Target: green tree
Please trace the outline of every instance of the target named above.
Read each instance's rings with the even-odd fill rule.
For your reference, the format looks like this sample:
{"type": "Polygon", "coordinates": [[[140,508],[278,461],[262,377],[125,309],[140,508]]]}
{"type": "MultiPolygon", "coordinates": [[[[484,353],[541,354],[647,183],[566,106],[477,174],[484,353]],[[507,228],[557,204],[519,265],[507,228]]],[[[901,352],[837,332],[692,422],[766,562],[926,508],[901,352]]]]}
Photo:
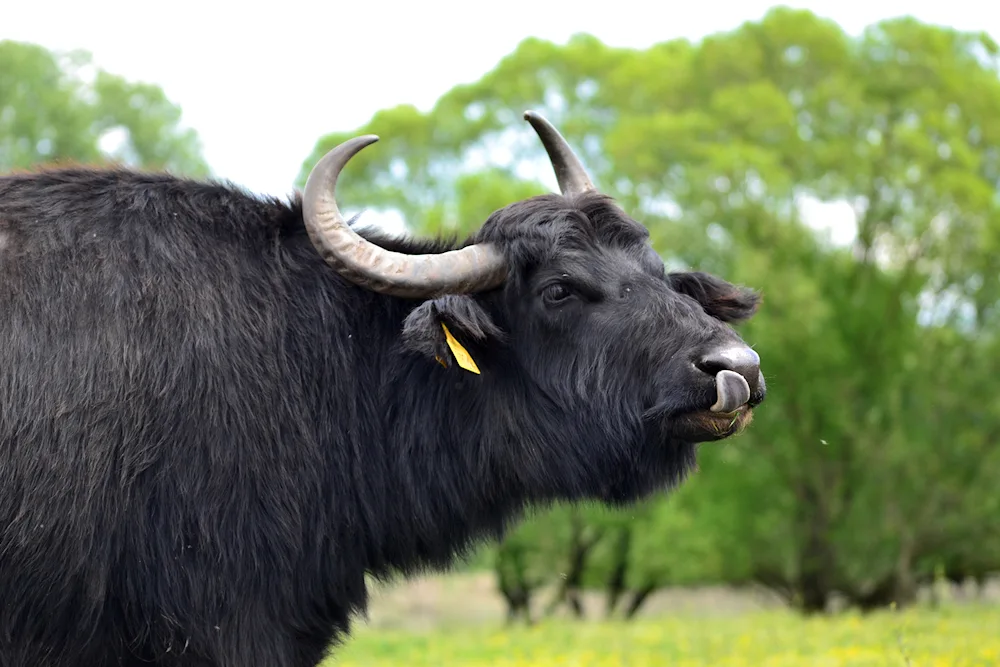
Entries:
{"type": "Polygon", "coordinates": [[[22,169],[49,162],[101,163],[114,162],[151,169],[168,170],[180,175],[200,177],[209,175],[196,132],[180,126],[181,111],[157,86],[127,80],[92,66],[89,55],[83,52],[55,54],[37,45],[0,40],[0,170],[22,169]]]}

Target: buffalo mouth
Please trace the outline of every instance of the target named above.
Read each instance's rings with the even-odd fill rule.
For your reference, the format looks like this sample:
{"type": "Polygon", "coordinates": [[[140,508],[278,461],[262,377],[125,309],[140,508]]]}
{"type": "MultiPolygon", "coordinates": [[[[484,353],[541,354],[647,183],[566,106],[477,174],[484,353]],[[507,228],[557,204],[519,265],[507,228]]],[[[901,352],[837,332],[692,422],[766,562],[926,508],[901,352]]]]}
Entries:
{"type": "Polygon", "coordinates": [[[673,421],[672,428],[676,436],[686,440],[698,442],[705,442],[719,440],[741,433],[753,420],[753,410],[749,405],[745,404],[730,412],[719,412],[708,409],[700,409],[677,416],[673,421]]]}
{"type": "Polygon", "coordinates": [[[753,395],[750,385],[744,376],[732,370],[722,369],[715,376],[716,401],[707,409],[700,408],[682,415],[674,429],[683,438],[696,441],[711,441],[723,439],[740,433],[749,425],[753,417],[753,407],[764,398],[758,385],[757,396],[753,395]]]}
{"type": "Polygon", "coordinates": [[[679,403],[672,401],[669,392],[645,410],[644,417],[669,440],[692,443],[718,441],[741,433],[752,423],[755,408],[765,400],[766,392],[762,376],[751,385],[744,375],[724,368],[716,373],[711,386],[689,387],[693,394],[683,398],[674,393],[673,399],[682,398],[679,403]]]}

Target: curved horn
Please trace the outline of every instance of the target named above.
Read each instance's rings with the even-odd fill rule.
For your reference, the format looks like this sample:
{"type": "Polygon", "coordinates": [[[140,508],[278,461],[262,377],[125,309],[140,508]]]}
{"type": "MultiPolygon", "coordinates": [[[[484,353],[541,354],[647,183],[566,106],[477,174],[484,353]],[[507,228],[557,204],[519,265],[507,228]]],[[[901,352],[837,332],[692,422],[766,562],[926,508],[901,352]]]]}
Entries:
{"type": "Polygon", "coordinates": [[[431,298],[450,293],[466,293],[484,290],[500,285],[506,277],[506,264],[501,253],[489,245],[479,244],[438,254],[410,255],[387,250],[363,238],[347,225],[337,205],[334,192],[339,174],[348,161],[362,149],[378,140],[376,135],[365,135],[348,140],[328,152],[315,166],[308,177],[303,196],[304,221],[311,241],[325,261],[341,275],[355,284],[384,294],[413,298],[431,298]]]}
{"type": "Polygon", "coordinates": [[[547,152],[555,172],[561,191],[564,195],[575,194],[596,190],[584,167],[568,144],[555,127],[537,112],[528,110],[524,113],[524,117],[534,128],[547,152]]]}

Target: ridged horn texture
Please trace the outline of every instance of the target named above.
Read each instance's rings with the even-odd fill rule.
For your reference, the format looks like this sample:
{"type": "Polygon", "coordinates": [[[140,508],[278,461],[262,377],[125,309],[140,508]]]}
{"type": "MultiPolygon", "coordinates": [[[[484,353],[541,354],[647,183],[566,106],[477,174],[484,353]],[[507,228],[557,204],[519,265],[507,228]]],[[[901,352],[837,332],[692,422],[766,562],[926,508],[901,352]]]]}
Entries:
{"type": "Polygon", "coordinates": [[[596,190],[584,167],[571,148],[556,128],[537,112],[528,110],[524,113],[524,117],[534,128],[547,152],[556,175],[561,192],[565,195],[578,194],[583,192],[596,190]]]}
{"type": "Polygon", "coordinates": [[[506,278],[507,266],[503,254],[488,244],[478,244],[438,254],[410,255],[387,250],[364,239],[348,226],[339,209],[334,193],[339,174],[349,160],[362,149],[378,140],[376,135],[364,135],[348,140],[331,150],[318,162],[309,175],[303,196],[304,222],[311,241],[325,261],[344,277],[359,286],[384,294],[407,298],[432,298],[446,294],[478,292],[499,286],[506,278]]]}

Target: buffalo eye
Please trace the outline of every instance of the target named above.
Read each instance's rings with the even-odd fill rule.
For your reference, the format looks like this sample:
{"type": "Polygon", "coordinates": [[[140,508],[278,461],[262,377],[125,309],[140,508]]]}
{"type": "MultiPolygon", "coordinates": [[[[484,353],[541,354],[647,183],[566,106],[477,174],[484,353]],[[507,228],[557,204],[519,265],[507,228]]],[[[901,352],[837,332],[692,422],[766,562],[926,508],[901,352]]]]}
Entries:
{"type": "Polygon", "coordinates": [[[572,296],[572,292],[566,284],[558,282],[549,285],[544,288],[541,293],[542,298],[545,304],[551,306],[556,306],[564,303],[572,296]]]}

